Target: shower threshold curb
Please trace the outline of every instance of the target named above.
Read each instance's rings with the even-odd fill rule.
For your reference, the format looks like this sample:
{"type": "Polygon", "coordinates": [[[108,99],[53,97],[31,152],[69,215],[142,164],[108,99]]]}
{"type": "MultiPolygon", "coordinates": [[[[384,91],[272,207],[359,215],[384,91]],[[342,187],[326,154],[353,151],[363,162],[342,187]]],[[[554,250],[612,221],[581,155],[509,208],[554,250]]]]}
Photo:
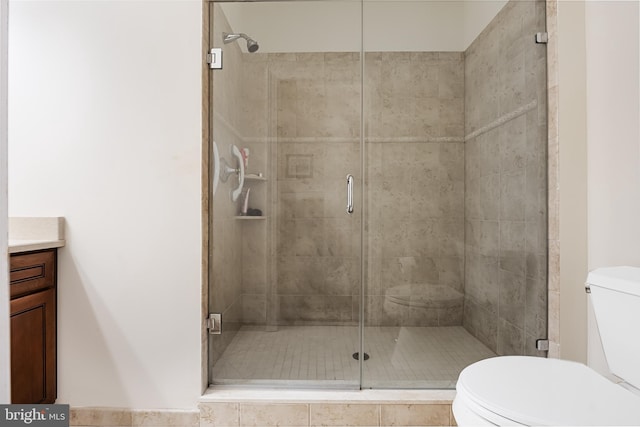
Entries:
{"type": "Polygon", "coordinates": [[[399,404],[451,404],[455,396],[455,390],[440,390],[436,389],[410,390],[387,389],[365,390],[310,390],[271,388],[243,388],[227,386],[215,386],[207,389],[200,399],[200,403],[326,403],[340,403],[399,404]]]}

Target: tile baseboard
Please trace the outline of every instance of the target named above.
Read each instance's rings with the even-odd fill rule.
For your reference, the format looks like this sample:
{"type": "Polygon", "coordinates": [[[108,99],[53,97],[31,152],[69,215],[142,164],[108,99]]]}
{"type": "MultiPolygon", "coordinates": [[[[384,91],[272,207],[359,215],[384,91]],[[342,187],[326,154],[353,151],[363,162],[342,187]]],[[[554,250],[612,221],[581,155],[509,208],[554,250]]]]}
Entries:
{"type": "Polygon", "coordinates": [[[202,396],[200,404],[200,427],[283,426],[389,426],[456,426],[451,407],[451,403],[456,393],[452,390],[363,390],[359,391],[299,390],[258,390],[216,387],[202,396]]]}
{"type": "Polygon", "coordinates": [[[199,426],[200,418],[200,412],[197,410],[142,410],[121,408],[99,407],[72,407],[70,410],[70,426],[103,427],[140,427],[144,426],[153,427],[195,427],[199,426]]]}

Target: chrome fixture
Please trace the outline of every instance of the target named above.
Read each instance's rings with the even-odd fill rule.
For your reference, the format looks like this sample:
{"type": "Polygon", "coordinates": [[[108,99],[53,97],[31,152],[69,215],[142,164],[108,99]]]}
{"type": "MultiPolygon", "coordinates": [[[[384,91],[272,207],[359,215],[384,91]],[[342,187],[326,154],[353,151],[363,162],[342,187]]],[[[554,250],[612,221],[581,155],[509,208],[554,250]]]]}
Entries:
{"type": "Polygon", "coordinates": [[[348,214],[352,214],[353,212],[353,177],[351,174],[347,175],[347,208],[346,210],[348,214]]]}
{"type": "Polygon", "coordinates": [[[217,335],[221,334],[221,314],[219,313],[210,313],[208,318],[207,319],[207,328],[209,332],[209,334],[217,335]]]}
{"type": "Polygon", "coordinates": [[[537,339],[536,342],[536,349],[539,351],[549,351],[549,340],[547,339],[537,339]]]}
{"type": "Polygon", "coordinates": [[[215,164],[214,167],[219,174],[219,180],[224,183],[226,183],[230,175],[234,174],[238,174],[238,186],[234,189],[231,190],[231,199],[235,202],[241,194],[244,184],[245,171],[244,168],[244,160],[240,150],[237,146],[233,145],[231,147],[231,152],[232,160],[234,157],[237,163],[237,167],[233,167],[224,157],[215,158],[215,150],[214,153],[214,160],[215,164]]]}
{"type": "Polygon", "coordinates": [[[547,44],[549,39],[548,33],[546,32],[540,32],[535,34],[535,43],[540,44],[547,44]]]}
{"type": "Polygon", "coordinates": [[[247,50],[251,53],[255,52],[260,48],[257,42],[243,33],[229,33],[223,32],[223,39],[224,45],[235,41],[240,38],[246,39],[247,45],[247,50]]]}

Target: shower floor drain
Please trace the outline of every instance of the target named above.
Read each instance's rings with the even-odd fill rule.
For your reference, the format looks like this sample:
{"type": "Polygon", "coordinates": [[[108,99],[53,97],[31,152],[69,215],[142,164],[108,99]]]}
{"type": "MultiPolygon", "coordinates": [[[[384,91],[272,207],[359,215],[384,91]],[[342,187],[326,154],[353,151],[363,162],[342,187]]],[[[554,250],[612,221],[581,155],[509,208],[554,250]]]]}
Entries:
{"type": "MultiPolygon", "coordinates": [[[[359,360],[359,352],[355,352],[357,353],[353,353],[352,357],[356,360],[359,360]]],[[[366,353],[364,353],[364,361],[368,360],[371,357],[366,353]]]]}

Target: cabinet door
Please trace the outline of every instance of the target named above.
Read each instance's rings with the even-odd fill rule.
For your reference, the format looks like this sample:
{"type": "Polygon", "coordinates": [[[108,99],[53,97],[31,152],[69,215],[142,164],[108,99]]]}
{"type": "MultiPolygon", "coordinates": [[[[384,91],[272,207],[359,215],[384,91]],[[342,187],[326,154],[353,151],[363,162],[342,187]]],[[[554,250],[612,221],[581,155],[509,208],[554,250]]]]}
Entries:
{"type": "Polygon", "coordinates": [[[56,324],[55,289],[51,289],[15,299],[11,301],[11,381],[12,403],[54,403],[56,398],[56,324]]]}

